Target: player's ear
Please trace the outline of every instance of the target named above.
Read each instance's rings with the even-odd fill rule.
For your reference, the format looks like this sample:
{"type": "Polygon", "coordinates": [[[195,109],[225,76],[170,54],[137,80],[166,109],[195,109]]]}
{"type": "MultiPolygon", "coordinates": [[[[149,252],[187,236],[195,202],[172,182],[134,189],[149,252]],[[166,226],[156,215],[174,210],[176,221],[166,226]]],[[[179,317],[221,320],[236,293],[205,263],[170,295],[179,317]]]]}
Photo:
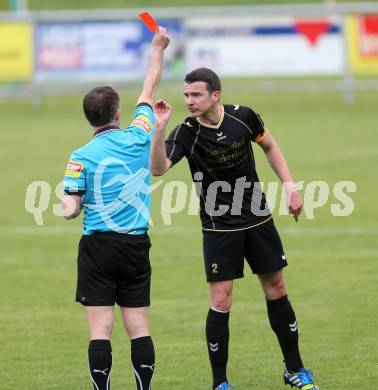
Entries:
{"type": "Polygon", "coordinates": [[[217,101],[221,100],[220,99],[220,96],[221,92],[219,91],[214,91],[212,94],[213,98],[217,101]]]}
{"type": "Polygon", "coordinates": [[[116,112],[114,116],[114,119],[117,121],[121,120],[120,119],[120,107],[116,112]]]}

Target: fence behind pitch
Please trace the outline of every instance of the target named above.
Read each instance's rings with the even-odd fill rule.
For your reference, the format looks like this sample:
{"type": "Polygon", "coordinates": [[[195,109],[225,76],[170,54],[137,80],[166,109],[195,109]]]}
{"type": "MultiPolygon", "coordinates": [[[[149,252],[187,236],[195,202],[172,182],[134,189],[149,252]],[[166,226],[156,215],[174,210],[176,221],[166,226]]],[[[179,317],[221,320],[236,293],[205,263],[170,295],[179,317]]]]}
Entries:
{"type": "MultiPolygon", "coordinates": [[[[327,4],[308,5],[158,8],[151,10],[158,20],[169,29],[172,39],[166,58],[165,79],[181,79],[186,71],[201,66],[211,67],[223,77],[237,77],[254,78],[253,89],[258,90],[343,90],[347,100],[352,102],[354,89],[378,89],[378,81],[373,79],[378,73],[378,3],[344,4],[327,4]],[[366,81],[355,78],[360,75],[374,77],[366,81]]],[[[0,96],[10,97],[22,94],[35,97],[44,94],[80,91],[92,84],[100,82],[131,83],[143,78],[149,55],[151,35],[145,26],[137,19],[138,10],[43,11],[0,14],[0,79],[3,83],[0,96]]]]}

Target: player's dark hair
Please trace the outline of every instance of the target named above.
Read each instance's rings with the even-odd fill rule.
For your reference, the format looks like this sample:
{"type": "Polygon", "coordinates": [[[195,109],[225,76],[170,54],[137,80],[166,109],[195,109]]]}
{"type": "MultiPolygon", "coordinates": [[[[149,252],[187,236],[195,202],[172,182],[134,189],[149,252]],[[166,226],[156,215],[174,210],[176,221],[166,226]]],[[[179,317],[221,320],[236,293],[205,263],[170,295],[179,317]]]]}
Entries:
{"type": "Polygon", "coordinates": [[[89,122],[92,126],[99,127],[107,124],[111,122],[114,118],[115,114],[119,107],[119,103],[120,101],[118,93],[112,88],[108,86],[101,87],[97,87],[88,92],[84,97],[83,102],[83,109],[86,117],[89,122]]]}
{"type": "Polygon", "coordinates": [[[221,91],[221,84],[220,80],[218,76],[215,72],[210,69],[206,68],[198,68],[187,74],[184,81],[189,84],[201,81],[206,83],[206,87],[210,94],[216,91],[221,91]]]}

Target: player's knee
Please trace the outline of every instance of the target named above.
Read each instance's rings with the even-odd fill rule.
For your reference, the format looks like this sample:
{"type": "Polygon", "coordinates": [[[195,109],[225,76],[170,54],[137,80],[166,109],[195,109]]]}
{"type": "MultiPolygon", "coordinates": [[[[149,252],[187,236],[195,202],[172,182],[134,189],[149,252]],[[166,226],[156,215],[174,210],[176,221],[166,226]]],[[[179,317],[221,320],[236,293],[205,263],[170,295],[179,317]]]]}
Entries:
{"type": "Polygon", "coordinates": [[[134,339],[142,337],[149,336],[149,330],[148,323],[144,323],[136,326],[125,326],[125,328],[127,332],[130,339],[134,339]]]}
{"type": "Polygon", "coordinates": [[[222,293],[218,293],[212,297],[212,300],[211,305],[213,309],[221,311],[228,311],[231,309],[232,301],[232,295],[226,292],[220,292],[222,293]]]}
{"type": "Polygon", "coordinates": [[[270,274],[263,275],[259,275],[260,282],[264,292],[268,300],[272,300],[281,298],[287,294],[285,279],[282,271],[278,271],[270,274]]]}
{"type": "Polygon", "coordinates": [[[149,334],[148,316],[148,312],[147,308],[123,308],[122,311],[124,326],[128,334],[130,339],[133,339],[141,337],[148,336],[149,334]]]}
{"type": "Polygon", "coordinates": [[[278,299],[286,295],[287,294],[286,287],[284,279],[279,279],[281,280],[274,281],[265,289],[266,295],[268,299],[278,299]]]}
{"type": "Polygon", "coordinates": [[[112,334],[113,328],[113,324],[109,323],[103,323],[101,324],[97,324],[91,327],[90,332],[90,338],[93,339],[110,339],[112,334]]]}

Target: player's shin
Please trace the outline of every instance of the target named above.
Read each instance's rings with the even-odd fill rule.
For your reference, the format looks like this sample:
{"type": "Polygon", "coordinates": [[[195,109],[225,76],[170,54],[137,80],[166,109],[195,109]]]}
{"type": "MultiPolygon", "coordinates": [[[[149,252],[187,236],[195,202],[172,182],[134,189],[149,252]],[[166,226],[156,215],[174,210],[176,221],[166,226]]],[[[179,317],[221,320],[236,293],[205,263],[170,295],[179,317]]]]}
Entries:
{"type": "Polygon", "coordinates": [[[110,379],[112,364],[112,355],[111,344],[109,340],[103,339],[97,340],[91,340],[89,344],[88,353],[88,357],[90,373],[93,386],[93,390],[110,390],[110,379]]]}
{"type": "Polygon", "coordinates": [[[210,308],[207,316],[206,325],[206,334],[208,351],[213,375],[213,387],[214,389],[223,382],[227,382],[226,370],[228,358],[229,334],[229,312],[222,312],[216,311],[210,308]]]}
{"type": "Polygon", "coordinates": [[[286,294],[285,296],[274,300],[267,300],[267,307],[269,320],[272,328],[276,334],[282,351],[287,369],[291,372],[298,372],[303,366],[299,350],[298,339],[299,341],[298,327],[294,311],[286,294]]]}
{"type": "Polygon", "coordinates": [[[131,359],[133,367],[137,388],[137,390],[146,390],[151,389],[151,385],[152,379],[154,373],[155,365],[155,357],[154,346],[152,340],[150,336],[146,336],[131,340],[131,359]]]}

